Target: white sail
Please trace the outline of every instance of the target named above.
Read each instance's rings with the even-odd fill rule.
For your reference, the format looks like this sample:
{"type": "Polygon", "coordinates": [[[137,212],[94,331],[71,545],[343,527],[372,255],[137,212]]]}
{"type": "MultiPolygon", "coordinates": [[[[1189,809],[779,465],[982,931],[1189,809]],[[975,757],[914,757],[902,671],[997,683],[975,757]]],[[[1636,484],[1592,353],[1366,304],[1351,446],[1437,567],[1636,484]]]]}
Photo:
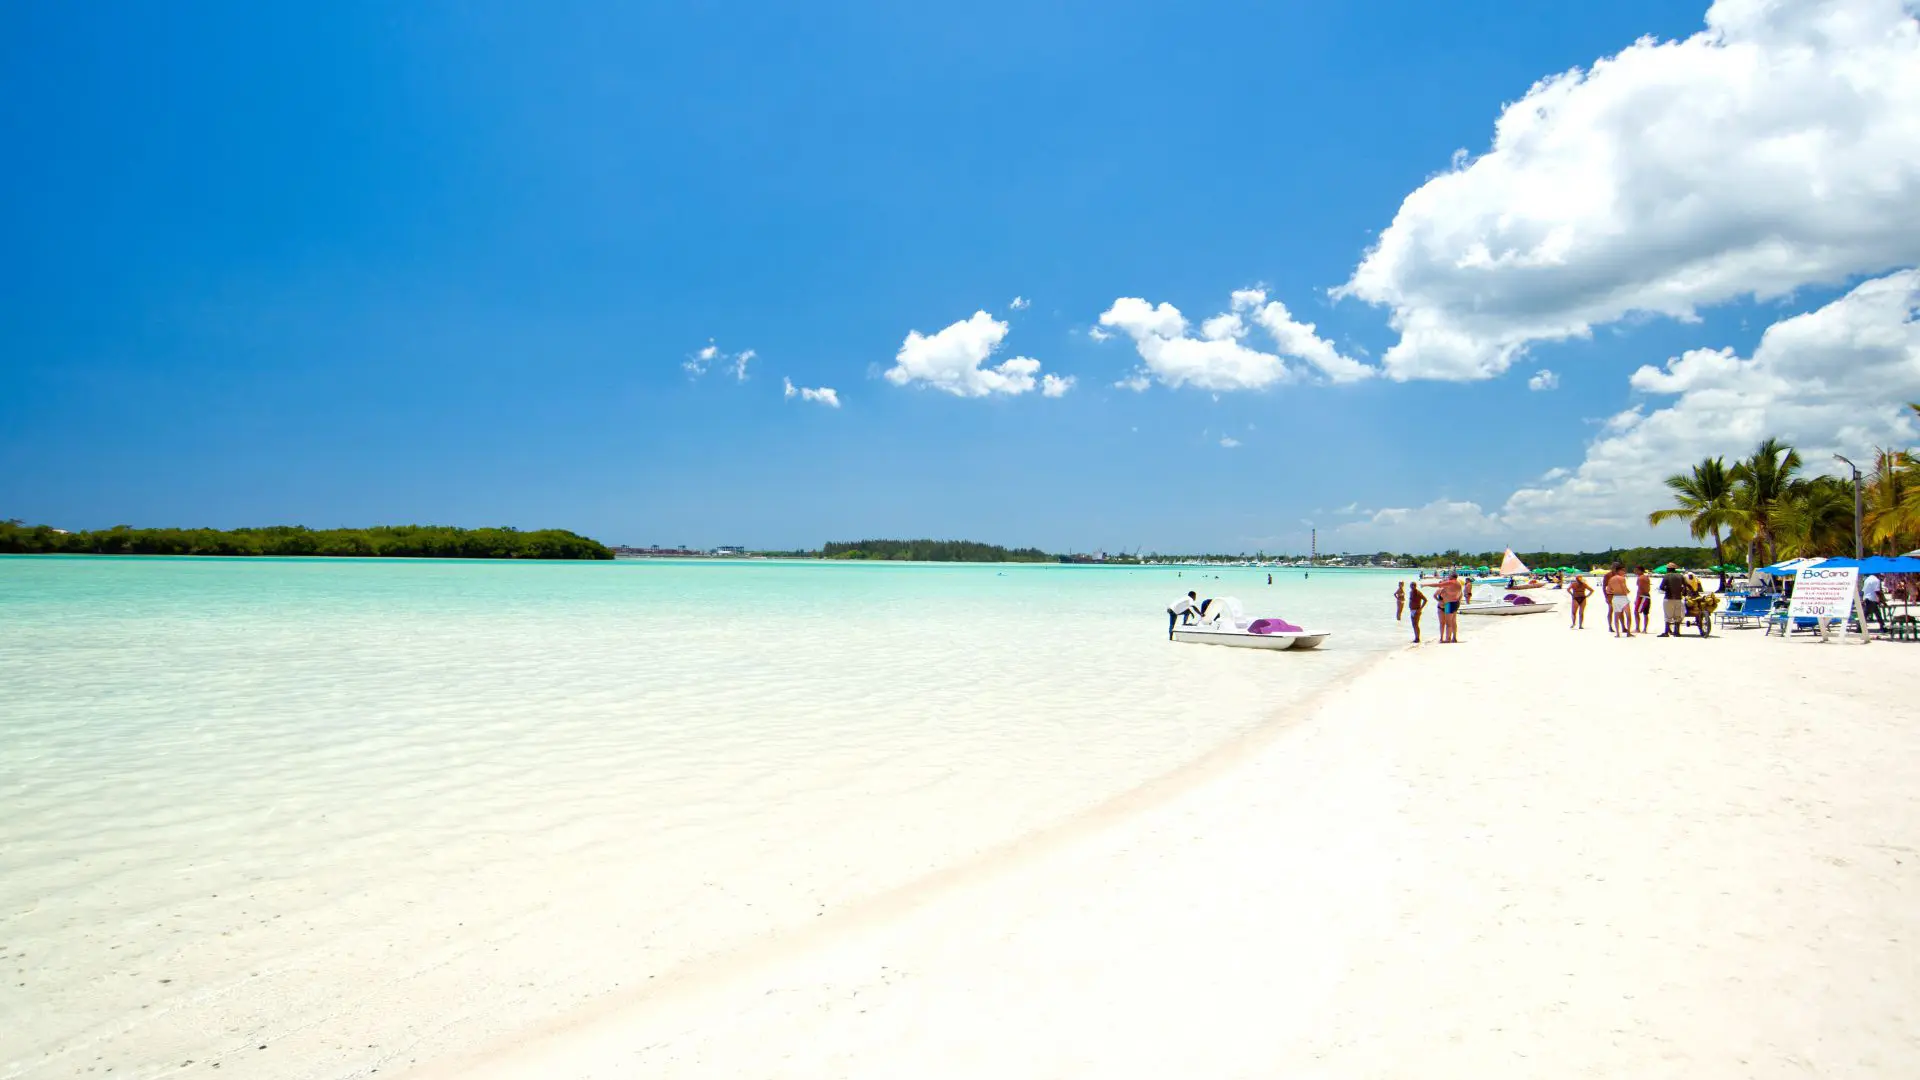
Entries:
{"type": "Polygon", "coordinates": [[[1498,571],[1503,574],[1513,575],[1530,573],[1528,568],[1514,553],[1510,547],[1506,551],[1498,571]]]}

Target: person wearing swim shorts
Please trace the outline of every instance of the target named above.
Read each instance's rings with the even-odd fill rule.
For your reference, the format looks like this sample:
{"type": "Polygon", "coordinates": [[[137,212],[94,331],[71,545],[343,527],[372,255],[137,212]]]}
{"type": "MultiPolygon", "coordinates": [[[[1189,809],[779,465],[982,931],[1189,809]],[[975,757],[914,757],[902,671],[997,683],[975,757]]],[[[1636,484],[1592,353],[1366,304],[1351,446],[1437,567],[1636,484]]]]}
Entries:
{"type": "Polygon", "coordinates": [[[1440,643],[1457,643],[1457,617],[1463,593],[1463,586],[1457,575],[1451,573],[1436,587],[1435,596],[1439,606],[1438,615],[1440,626],[1440,643]]]}
{"type": "Polygon", "coordinates": [[[1623,635],[1631,639],[1633,634],[1628,581],[1624,563],[1616,562],[1603,580],[1603,588],[1609,608],[1609,627],[1617,638],[1623,635]]]}
{"type": "Polygon", "coordinates": [[[1647,568],[1642,566],[1637,569],[1634,608],[1635,624],[1634,628],[1636,633],[1648,633],[1652,606],[1652,580],[1647,568]]]}

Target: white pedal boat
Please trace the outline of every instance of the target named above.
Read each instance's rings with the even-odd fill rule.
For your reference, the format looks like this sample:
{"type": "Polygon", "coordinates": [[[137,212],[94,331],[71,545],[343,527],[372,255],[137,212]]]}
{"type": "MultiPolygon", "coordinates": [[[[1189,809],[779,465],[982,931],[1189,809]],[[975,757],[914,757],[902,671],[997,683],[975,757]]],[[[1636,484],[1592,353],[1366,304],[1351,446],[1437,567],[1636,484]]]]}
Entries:
{"type": "Polygon", "coordinates": [[[1458,614],[1497,616],[1507,616],[1533,614],[1554,610],[1557,606],[1557,600],[1535,600],[1528,604],[1516,604],[1503,600],[1483,601],[1462,605],[1458,614]]]}
{"type": "Polygon", "coordinates": [[[1179,642],[1262,649],[1273,651],[1317,648],[1331,633],[1302,630],[1254,633],[1249,629],[1257,620],[1246,615],[1239,601],[1232,597],[1220,597],[1209,600],[1205,613],[1197,616],[1196,621],[1176,626],[1171,633],[1172,640],[1179,642]]]}
{"type": "Polygon", "coordinates": [[[1195,627],[1175,627],[1172,639],[1177,642],[1207,644],[1271,650],[1310,649],[1318,647],[1330,634],[1309,632],[1282,632],[1255,634],[1241,629],[1195,627]]]}

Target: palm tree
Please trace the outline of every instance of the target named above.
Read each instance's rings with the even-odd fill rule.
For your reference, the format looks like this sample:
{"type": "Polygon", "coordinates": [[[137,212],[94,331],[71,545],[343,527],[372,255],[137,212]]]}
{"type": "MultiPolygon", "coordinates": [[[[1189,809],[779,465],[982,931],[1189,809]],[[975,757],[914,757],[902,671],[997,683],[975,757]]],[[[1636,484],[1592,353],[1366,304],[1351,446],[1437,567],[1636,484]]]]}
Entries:
{"type": "Polygon", "coordinates": [[[1804,464],[1798,452],[1778,439],[1771,437],[1761,442],[1751,456],[1735,464],[1728,472],[1735,488],[1733,519],[1738,530],[1748,538],[1748,564],[1752,566],[1754,545],[1759,542],[1765,542],[1770,562],[1777,558],[1777,542],[1771,518],[1774,509],[1795,495],[1805,484],[1795,476],[1804,464]]]}
{"type": "Polygon", "coordinates": [[[1656,526],[1670,520],[1681,520],[1688,524],[1691,536],[1696,540],[1712,536],[1716,564],[1723,562],[1722,531],[1738,525],[1738,515],[1734,500],[1734,486],[1723,458],[1706,458],[1691,468],[1691,472],[1669,476],[1663,483],[1674,493],[1675,507],[1654,511],[1648,515],[1649,524],[1656,526]]]}
{"type": "Polygon", "coordinates": [[[1778,545],[1780,556],[1787,557],[1832,555],[1852,551],[1854,502],[1850,482],[1829,476],[1819,476],[1798,483],[1790,493],[1775,504],[1768,517],[1770,536],[1778,545]]]}
{"type": "MultiPolygon", "coordinates": [[[[1897,552],[1920,540],[1920,452],[1882,449],[1877,454],[1872,477],[1865,489],[1866,514],[1865,523],[1868,542],[1884,551],[1897,552]]],[[[1909,405],[1920,418],[1920,404],[1909,405]]]]}

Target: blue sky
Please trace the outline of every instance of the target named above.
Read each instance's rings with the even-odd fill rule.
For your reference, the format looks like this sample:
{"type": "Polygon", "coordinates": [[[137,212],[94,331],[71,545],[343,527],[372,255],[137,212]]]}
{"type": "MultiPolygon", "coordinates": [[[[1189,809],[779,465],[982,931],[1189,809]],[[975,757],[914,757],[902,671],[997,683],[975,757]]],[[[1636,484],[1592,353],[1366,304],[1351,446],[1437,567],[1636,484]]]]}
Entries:
{"type": "MultiPolygon", "coordinates": [[[[1599,512],[1521,513],[1509,498],[1554,468],[1575,470],[1641,393],[1628,377],[1690,349],[1729,347],[1758,364],[1762,330],[1920,260],[1912,237],[1870,238],[1796,278],[1743,262],[1678,318],[1658,300],[1554,303],[1590,335],[1567,338],[1523,309],[1546,288],[1524,277],[1434,286],[1460,258],[1398,264],[1375,292],[1333,298],[1417,189],[1483,155],[1519,177],[1482,190],[1547,192],[1535,246],[1578,235],[1621,235],[1570,209],[1522,145],[1494,154],[1495,121],[1539,79],[1619,53],[1640,38],[1684,39],[1703,30],[1704,5],[1635,2],[1604,5],[1466,4],[926,5],[198,4],[93,9],[27,3],[0,48],[0,224],[11,251],[0,286],[0,515],[65,526],[434,523],[569,527],[614,543],[802,545],[866,535],[957,536],[1059,549],[1298,550],[1312,521],[1332,549],[1644,542],[1645,485],[1599,512]],[[1195,327],[1254,285],[1378,376],[1336,384],[1293,355],[1271,358],[1293,374],[1265,387],[1115,386],[1148,365],[1121,326],[1089,336],[1119,297],[1174,304],[1195,327]],[[1019,355],[1074,381],[1069,391],[960,395],[924,381],[887,379],[910,330],[931,336],[981,310],[1007,328],[987,368],[1019,355]],[[1462,291],[1507,322],[1473,325],[1469,360],[1424,343],[1395,355],[1394,311],[1460,313],[1462,291]],[[723,357],[753,350],[745,380],[684,365],[710,342],[723,357]],[[785,381],[836,390],[838,408],[782,393],[785,381]],[[1557,373],[1556,389],[1527,388],[1539,368],[1557,373]],[[1417,511],[1472,505],[1470,521],[1417,511]]],[[[1657,296],[1676,267],[1739,263],[1741,231],[1779,232],[1761,205],[1700,227],[1699,250],[1670,251],[1642,221],[1634,272],[1607,295],[1657,296]]],[[[1437,201],[1435,236],[1503,230],[1468,191],[1437,201]]],[[[1622,139],[1572,101],[1551,115],[1564,141],[1622,139]]],[[[1737,23],[1703,48],[1784,48],[1790,30],[1737,23]]],[[[1639,95],[1632,139],[1700,121],[1639,95]]],[[[1610,178],[1610,202],[1676,170],[1655,159],[1610,178]]],[[[1899,127],[1891,160],[1909,176],[1920,154],[1899,127]]],[[[1714,202],[1711,175],[1671,203],[1714,202]]],[[[1907,101],[1901,75],[1887,76],[1890,115],[1907,101]]],[[[1897,24],[1899,0],[1860,0],[1897,24]]]]}

